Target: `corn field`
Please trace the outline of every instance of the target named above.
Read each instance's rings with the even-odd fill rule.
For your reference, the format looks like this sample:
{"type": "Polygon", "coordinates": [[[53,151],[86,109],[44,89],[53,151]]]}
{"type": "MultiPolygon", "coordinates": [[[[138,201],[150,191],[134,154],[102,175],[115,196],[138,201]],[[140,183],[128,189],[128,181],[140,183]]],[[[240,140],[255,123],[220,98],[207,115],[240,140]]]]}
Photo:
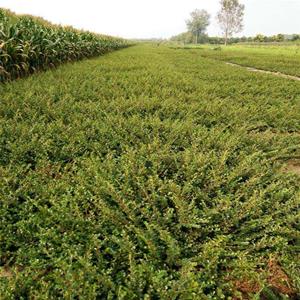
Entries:
{"type": "Polygon", "coordinates": [[[108,36],[104,36],[77,30],[71,27],[57,26],[41,19],[29,16],[17,16],[3,9],[0,9],[0,81],[18,78],[42,69],[56,66],[64,62],[74,61],[99,55],[128,46],[129,42],[125,40],[108,36]]]}

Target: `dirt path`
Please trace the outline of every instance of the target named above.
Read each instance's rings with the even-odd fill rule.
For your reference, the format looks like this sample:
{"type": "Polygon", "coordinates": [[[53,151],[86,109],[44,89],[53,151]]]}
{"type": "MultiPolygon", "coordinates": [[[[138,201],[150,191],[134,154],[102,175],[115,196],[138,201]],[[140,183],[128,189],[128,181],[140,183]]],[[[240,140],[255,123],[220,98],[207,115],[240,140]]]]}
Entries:
{"type": "Polygon", "coordinates": [[[236,67],[240,67],[248,70],[253,72],[257,72],[262,73],[269,74],[284,78],[293,80],[300,81],[300,77],[289,75],[280,72],[276,72],[259,69],[253,67],[249,67],[234,63],[228,62],[224,62],[228,65],[236,67]]]}

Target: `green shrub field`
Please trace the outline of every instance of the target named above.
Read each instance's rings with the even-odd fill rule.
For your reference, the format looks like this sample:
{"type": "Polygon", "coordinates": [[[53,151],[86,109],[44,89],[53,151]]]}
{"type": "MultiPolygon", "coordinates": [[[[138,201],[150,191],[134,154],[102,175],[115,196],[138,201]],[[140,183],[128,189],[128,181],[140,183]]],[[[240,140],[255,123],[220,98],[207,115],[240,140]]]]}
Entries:
{"type": "Polygon", "coordinates": [[[300,77],[300,44],[292,44],[288,46],[284,44],[281,46],[265,46],[237,45],[233,46],[221,47],[209,45],[200,46],[188,46],[184,47],[194,51],[199,50],[198,54],[204,57],[215,59],[238,64],[249,67],[254,67],[260,69],[283,73],[289,75],[300,77]]]}
{"type": "Polygon", "coordinates": [[[106,36],[97,35],[92,33],[76,30],[71,27],[66,27],[53,25],[42,19],[29,16],[17,16],[10,12],[0,8],[0,82],[10,79],[14,79],[34,72],[35,71],[56,66],[64,62],[75,61],[80,59],[99,55],[128,46],[129,42],[123,39],[106,36]]]}
{"type": "Polygon", "coordinates": [[[164,46],[139,44],[104,56],[65,65],[18,80],[0,85],[0,295],[1,299],[204,299],[299,299],[300,284],[299,263],[300,238],[299,234],[300,162],[300,83],[270,75],[254,73],[203,57],[197,51],[177,50],[164,46]]]}

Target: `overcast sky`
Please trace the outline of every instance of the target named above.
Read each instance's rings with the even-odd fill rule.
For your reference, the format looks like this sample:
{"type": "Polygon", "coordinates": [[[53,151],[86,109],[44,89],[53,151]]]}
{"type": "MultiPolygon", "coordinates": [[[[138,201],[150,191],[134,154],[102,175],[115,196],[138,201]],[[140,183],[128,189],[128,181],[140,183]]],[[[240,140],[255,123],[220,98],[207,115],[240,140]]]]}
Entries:
{"type": "MultiPolygon", "coordinates": [[[[72,25],[77,28],[89,30],[100,33],[130,38],[142,38],[161,37],[166,38],[181,32],[185,31],[185,20],[189,17],[189,13],[196,8],[202,9],[206,9],[212,16],[211,24],[208,29],[209,35],[220,35],[220,31],[217,25],[215,18],[217,12],[219,8],[219,0],[0,0],[0,7],[9,8],[18,13],[26,13],[43,17],[53,22],[58,23],[72,25]]],[[[240,0],[246,5],[245,16],[245,27],[241,35],[255,35],[259,33],[267,35],[271,35],[279,33],[300,33],[300,0],[240,0]]]]}

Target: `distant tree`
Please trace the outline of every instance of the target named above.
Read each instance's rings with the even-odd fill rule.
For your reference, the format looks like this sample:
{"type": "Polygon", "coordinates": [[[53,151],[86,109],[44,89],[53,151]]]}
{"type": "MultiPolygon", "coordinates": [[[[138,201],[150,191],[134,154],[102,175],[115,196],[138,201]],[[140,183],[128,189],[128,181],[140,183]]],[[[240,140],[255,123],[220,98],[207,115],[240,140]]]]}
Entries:
{"type": "Polygon", "coordinates": [[[185,44],[189,44],[193,43],[193,36],[191,32],[186,32],[179,34],[170,38],[171,41],[177,42],[185,44]]]}
{"type": "Polygon", "coordinates": [[[245,7],[244,5],[239,3],[239,0],[221,0],[220,3],[221,4],[221,8],[217,16],[218,21],[223,32],[225,41],[225,45],[227,45],[228,39],[230,37],[235,33],[238,33],[242,31],[243,27],[243,23],[244,11],[245,7]]]}
{"type": "Polygon", "coordinates": [[[202,10],[196,9],[191,13],[190,18],[190,19],[186,21],[186,24],[189,32],[191,32],[195,38],[197,44],[198,42],[205,33],[208,26],[209,26],[210,22],[210,15],[206,10],[202,10]]]}
{"type": "Polygon", "coordinates": [[[282,34],[277,34],[276,39],[277,42],[283,42],[285,40],[285,36],[282,34]]]}
{"type": "Polygon", "coordinates": [[[216,45],[222,44],[224,43],[224,39],[221,37],[208,37],[208,43],[211,44],[218,44],[216,45]]]}
{"type": "Polygon", "coordinates": [[[265,36],[261,34],[257,34],[254,38],[254,41],[257,42],[264,42],[266,37],[265,36]]]}
{"type": "Polygon", "coordinates": [[[292,41],[295,41],[300,40],[300,35],[298,34],[293,34],[292,39],[292,41]]]}

